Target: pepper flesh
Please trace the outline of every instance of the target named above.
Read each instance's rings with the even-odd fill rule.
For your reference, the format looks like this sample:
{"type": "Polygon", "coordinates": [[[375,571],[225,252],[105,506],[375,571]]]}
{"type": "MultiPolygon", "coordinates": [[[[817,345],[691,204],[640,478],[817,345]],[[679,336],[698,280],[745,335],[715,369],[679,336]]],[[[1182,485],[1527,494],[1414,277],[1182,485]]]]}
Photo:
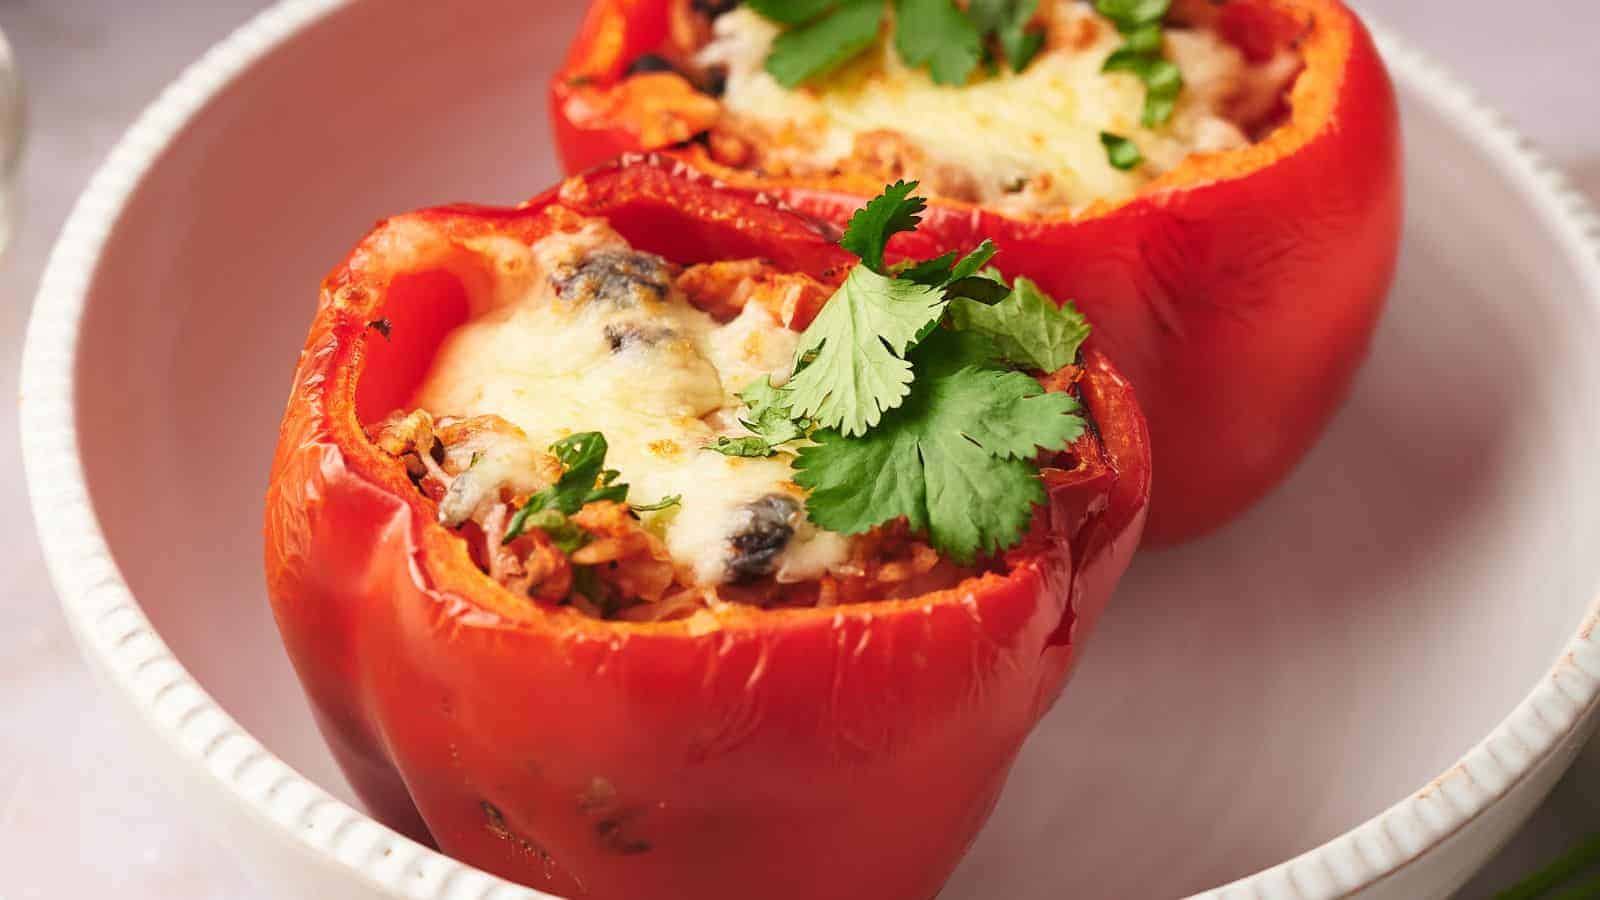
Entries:
{"type": "MultiPolygon", "coordinates": [[[[1347,394],[1367,351],[1393,278],[1402,222],[1401,144],[1394,90],[1368,31],[1340,0],[1230,0],[1178,5],[1256,60],[1290,48],[1306,63],[1291,91],[1284,122],[1252,146],[1231,152],[1196,155],[1122,202],[1097,202],[1080,213],[1019,217],[952,200],[932,199],[922,228],[892,245],[901,257],[992,238],[1001,250],[994,263],[1008,275],[1030,277],[1054,297],[1073,300],[1094,324],[1102,346],[1133,381],[1150,421],[1160,482],[1146,539],[1166,545],[1200,536],[1234,519],[1282,480],[1313,445],[1347,394]]],[[[637,123],[621,117],[587,122],[572,105],[576,91],[617,83],[632,60],[666,41],[672,0],[595,0],[565,65],[552,81],[550,109],[558,148],[570,172],[643,147],[637,123]]],[[[883,186],[856,177],[772,178],[719,164],[697,143],[669,150],[686,165],[715,176],[735,190],[772,196],[838,227],[883,186]]]]}
{"type": "Polygon", "coordinates": [[[366,440],[361,426],[402,404],[444,332],[466,316],[465,293],[490,275],[465,247],[488,237],[534,242],[548,229],[553,205],[607,219],[635,245],[680,263],[758,256],[823,277],[852,261],[799,216],[738,198],[658,157],[590,173],[516,211],[450,207],[399,217],[381,225],[326,281],[285,415],[267,499],[265,571],[279,626],[330,747],[362,800],[386,823],[491,872],[557,894],[600,897],[928,898],[938,890],[991,810],[1021,742],[1054,699],[1139,541],[1150,491],[1149,439],[1130,386],[1098,350],[1086,349],[1078,390],[1101,435],[1075,444],[1076,469],[1046,471],[1048,495],[1027,542],[1007,555],[1007,570],[916,599],[816,609],[721,608],[707,622],[611,623],[510,595],[476,567],[459,536],[438,524],[400,465],[366,440]],[[417,223],[449,238],[422,252],[404,236],[417,223]],[[392,325],[387,340],[368,326],[382,317],[392,325]]]}

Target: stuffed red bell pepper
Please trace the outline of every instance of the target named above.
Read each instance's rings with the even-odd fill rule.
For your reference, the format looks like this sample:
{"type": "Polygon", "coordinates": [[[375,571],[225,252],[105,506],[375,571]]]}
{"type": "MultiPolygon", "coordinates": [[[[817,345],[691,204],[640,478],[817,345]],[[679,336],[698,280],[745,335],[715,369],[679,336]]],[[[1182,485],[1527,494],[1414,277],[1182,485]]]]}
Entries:
{"type": "Polygon", "coordinates": [[[1346,393],[1369,344],[1393,275],[1401,223],[1400,143],[1393,90],[1367,30],[1339,0],[815,0],[595,0],[569,57],[552,82],[552,121],[563,161],[574,172],[622,152],[661,149],[736,189],[766,192],[838,226],[886,180],[916,177],[934,197],[922,229],[895,242],[895,252],[917,255],[990,237],[1002,250],[995,265],[1081,307],[1136,388],[1150,418],[1159,478],[1148,537],[1160,543],[1191,538],[1232,519],[1279,482],[1314,442],[1346,393]]]}
{"type": "Polygon", "coordinates": [[[936,892],[989,814],[1020,744],[1057,695],[1141,536],[1151,479],[1146,428],[1129,384],[1086,338],[1088,325],[1023,279],[1007,284],[989,266],[989,243],[904,267],[883,258],[886,240],[915,226],[922,203],[899,183],[862,210],[839,246],[798,215],[730,193],[658,157],[597,169],[518,209],[438,208],[383,221],[326,280],[283,423],[267,501],[266,568],[277,621],[329,744],[359,794],[381,819],[482,868],[557,894],[606,898],[928,898],[936,892]]]}

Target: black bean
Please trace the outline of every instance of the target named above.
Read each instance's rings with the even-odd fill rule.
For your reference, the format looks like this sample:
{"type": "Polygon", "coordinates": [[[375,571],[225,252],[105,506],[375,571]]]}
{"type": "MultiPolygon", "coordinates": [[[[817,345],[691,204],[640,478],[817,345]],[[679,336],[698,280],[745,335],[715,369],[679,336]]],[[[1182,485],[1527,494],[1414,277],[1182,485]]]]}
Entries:
{"type": "Polygon", "coordinates": [[[774,494],[763,497],[744,506],[738,513],[735,530],[730,539],[734,552],[728,564],[731,579],[735,582],[747,582],[769,575],[774,570],[778,556],[786,549],[795,532],[794,523],[800,511],[800,503],[788,495],[774,494]]]}
{"type": "Polygon", "coordinates": [[[703,78],[699,87],[702,92],[714,98],[720,98],[725,95],[727,86],[727,70],[723,66],[709,69],[703,78]]]}
{"type": "Polygon", "coordinates": [[[604,327],[604,335],[612,353],[619,353],[637,347],[652,347],[675,336],[676,332],[670,327],[639,322],[609,322],[604,327]]]}
{"type": "Polygon", "coordinates": [[[625,75],[630,76],[647,73],[672,72],[677,71],[676,67],[668,60],[659,54],[647,53],[637,58],[626,68],[625,75]]]}
{"type": "Polygon", "coordinates": [[[741,0],[692,0],[691,7],[694,11],[710,17],[715,17],[727,13],[740,5],[741,0]]]}
{"type": "Polygon", "coordinates": [[[562,266],[550,278],[563,300],[581,304],[599,299],[618,308],[633,307],[649,300],[660,301],[668,295],[671,277],[666,263],[657,256],[633,251],[606,250],[594,253],[578,264],[562,266]]]}

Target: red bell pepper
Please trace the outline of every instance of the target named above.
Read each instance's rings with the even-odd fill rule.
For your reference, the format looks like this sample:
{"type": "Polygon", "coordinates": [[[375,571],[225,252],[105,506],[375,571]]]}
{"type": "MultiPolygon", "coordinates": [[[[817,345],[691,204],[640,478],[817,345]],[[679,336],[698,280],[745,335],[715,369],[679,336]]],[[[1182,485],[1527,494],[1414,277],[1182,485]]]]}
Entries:
{"type": "Polygon", "coordinates": [[[449,206],[382,222],[326,280],[285,414],[267,499],[266,570],[277,621],[327,740],[358,794],[380,819],[471,864],[546,891],[599,898],[928,898],[936,892],[989,814],[1022,741],[1052,702],[1141,537],[1150,482],[1147,433],[1130,386],[1099,350],[1086,349],[1077,390],[1098,428],[1073,446],[1076,467],[1047,474],[1049,502],[1001,571],[919,598],[814,609],[722,608],[713,627],[604,621],[511,594],[477,567],[460,535],[443,527],[398,462],[368,441],[362,427],[406,403],[442,336],[467,315],[467,296],[493,275],[469,245],[486,235],[532,243],[548,230],[552,206],[605,218],[635,245],[680,263],[759,256],[816,276],[854,262],[803,217],[737,196],[656,157],[594,171],[516,210],[449,206]]]}
{"type": "MultiPolygon", "coordinates": [[[[1289,97],[1287,117],[1268,137],[1241,151],[1193,157],[1123,202],[1099,202],[1082,213],[1022,218],[950,200],[933,200],[921,230],[896,242],[895,250],[914,255],[990,236],[1002,250],[995,262],[1006,274],[1028,276],[1057,298],[1073,300],[1095,325],[1106,350],[1130,376],[1150,420],[1160,481],[1147,538],[1167,544],[1206,533],[1237,516],[1282,480],[1318,437],[1346,394],[1366,352],[1392,281],[1402,220],[1401,148],[1395,97],[1384,66],[1364,25],[1338,0],[1226,0],[1210,12],[1221,35],[1256,59],[1288,47],[1306,64],[1289,97]]],[[[552,80],[550,109],[559,151],[569,171],[578,171],[621,152],[653,148],[664,138],[642,133],[652,116],[626,103],[596,111],[594,98],[622,81],[630,62],[667,41],[674,0],[595,0],[565,65],[552,80]]],[[[840,226],[882,186],[853,178],[775,178],[721,165],[698,143],[669,149],[684,164],[713,175],[734,189],[766,194],[840,226]]]]}

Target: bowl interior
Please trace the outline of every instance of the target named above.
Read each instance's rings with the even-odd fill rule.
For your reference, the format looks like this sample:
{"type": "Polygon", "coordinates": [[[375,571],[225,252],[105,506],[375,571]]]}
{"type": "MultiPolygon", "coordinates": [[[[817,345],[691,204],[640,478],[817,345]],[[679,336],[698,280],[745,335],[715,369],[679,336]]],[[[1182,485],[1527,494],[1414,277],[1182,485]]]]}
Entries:
{"type": "MultiPolygon", "coordinates": [[[[1548,669],[1596,594],[1597,430],[1600,386],[1596,302],[1544,212],[1519,194],[1503,166],[1469,143],[1456,125],[1402,84],[1410,159],[1410,215],[1401,278],[1370,362],[1328,436],[1284,488],[1223,534],[1181,549],[1138,559],[1066,696],[1023,751],[1002,806],[943,897],[1055,898],[1067,883],[1078,897],[1175,896],[1215,886],[1297,855],[1367,819],[1444,771],[1503,718],[1548,669]]],[[[261,505],[277,424],[320,279],[380,214],[457,199],[512,204],[558,177],[545,129],[544,83],[575,26],[580,4],[485,0],[472,4],[421,4],[396,17],[370,1],[333,14],[262,60],[209,105],[159,159],[117,225],[91,286],[78,367],[80,438],[94,504],[125,577],[174,651],[212,694],[271,749],[340,797],[350,794],[322,746],[278,641],[261,584],[261,505]]]]}

